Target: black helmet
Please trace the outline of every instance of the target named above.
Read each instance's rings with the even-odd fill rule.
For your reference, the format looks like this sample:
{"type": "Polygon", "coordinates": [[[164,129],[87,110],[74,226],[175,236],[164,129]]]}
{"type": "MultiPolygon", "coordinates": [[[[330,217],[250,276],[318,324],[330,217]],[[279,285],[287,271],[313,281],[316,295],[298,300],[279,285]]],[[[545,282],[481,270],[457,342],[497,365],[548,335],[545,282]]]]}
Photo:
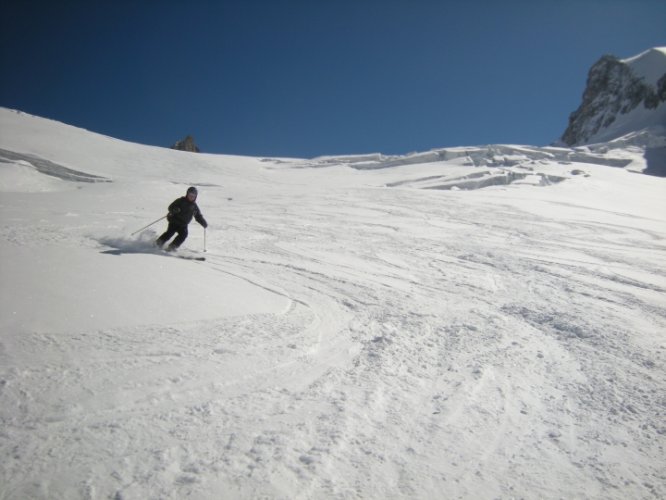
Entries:
{"type": "Polygon", "coordinates": [[[187,195],[192,194],[194,194],[195,198],[197,197],[198,193],[197,188],[192,186],[187,189],[187,195]]]}

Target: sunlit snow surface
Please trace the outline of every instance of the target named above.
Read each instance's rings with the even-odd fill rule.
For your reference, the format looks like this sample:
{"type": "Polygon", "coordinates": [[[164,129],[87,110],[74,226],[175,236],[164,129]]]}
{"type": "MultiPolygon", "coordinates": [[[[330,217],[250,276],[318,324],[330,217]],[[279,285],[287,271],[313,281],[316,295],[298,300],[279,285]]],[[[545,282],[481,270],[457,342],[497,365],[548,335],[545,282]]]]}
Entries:
{"type": "Polygon", "coordinates": [[[0,498],[138,498],[664,498],[666,461],[666,179],[639,174],[646,164],[638,148],[570,150],[519,146],[456,148],[401,157],[374,155],[313,159],[263,159],[191,154],[122,142],[42,119],[0,109],[0,173],[0,498]],[[206,235],[194,221],[181,254],[207,257],[203,263],[160,254],[149,243],[166,227],[163,220],[134,237],[131,233],[164,215],[168,204],[191,184],[200,188],[199,205],[210,224],[206,235]]]}

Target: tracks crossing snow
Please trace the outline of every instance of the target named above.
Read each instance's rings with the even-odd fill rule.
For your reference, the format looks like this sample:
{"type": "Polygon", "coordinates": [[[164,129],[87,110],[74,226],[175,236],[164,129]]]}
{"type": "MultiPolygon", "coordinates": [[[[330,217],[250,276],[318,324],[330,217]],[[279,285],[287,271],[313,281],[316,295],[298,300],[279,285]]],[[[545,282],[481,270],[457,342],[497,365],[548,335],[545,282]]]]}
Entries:
{"type": "Polygon", "coordinates": [[[207,216],[231,221],[223,232],[211,231],[206,264],[165,261],[162,265],[199,266],[287,299],[289,306],[280,312],[70,332],[29,333],[3,341],[1,355],[13,363],[0,378],[3,467],[4,497],[73,497],[160,498],[207,497],[338,498],[525,497],[581,496],[612,498],[663,496],[663,430],[664,344],[653,332],[665,331],[664,233],[632,226],[623,214],[605,214],[611,223],[542,216],[493,200],[404,189],[332,188],[301,195],[296,204],[290,193],[213,208],[207,216]],[[46,365],[38,353],[50,352],[46,365]]]}

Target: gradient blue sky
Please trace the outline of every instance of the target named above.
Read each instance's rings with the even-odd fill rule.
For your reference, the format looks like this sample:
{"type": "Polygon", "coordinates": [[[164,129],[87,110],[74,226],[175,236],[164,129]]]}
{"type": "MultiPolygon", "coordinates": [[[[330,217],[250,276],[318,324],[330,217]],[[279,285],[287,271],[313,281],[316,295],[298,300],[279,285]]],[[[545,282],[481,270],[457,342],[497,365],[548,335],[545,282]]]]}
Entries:
{"type": "Polygon", "coordinates": [[[500,143],[544,145],[558,139],[567,126],[568,115],[579,106],[589,67],[605,53],[627,58],[654,46],[666,46],[666,3],[662,0],[457,0],[253,0],[189,1],[161,0],[55,1],[5,0],[0,8],[0,104],[129,141],[166,147],[190,133],[204,152],[265,156],[311,157],[321,155],[377,152],[399,154],[440,147],[500,143]]]}

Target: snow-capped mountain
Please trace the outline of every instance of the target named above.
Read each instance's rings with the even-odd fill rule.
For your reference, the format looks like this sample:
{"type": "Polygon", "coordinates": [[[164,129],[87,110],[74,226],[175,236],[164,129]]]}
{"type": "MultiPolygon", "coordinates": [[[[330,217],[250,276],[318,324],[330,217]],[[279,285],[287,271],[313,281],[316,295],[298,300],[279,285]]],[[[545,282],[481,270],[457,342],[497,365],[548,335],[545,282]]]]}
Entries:
{"type": "Polygon", "coordinates": [[[194,154],[126,142],[0,107],[0,499],[274,499],[579,498],[664,498],[665,437],[663,396],[666,390],[666,179],[636,174],[647,166],[643,149],[617,142],[571,149],[507,145],[449,148],[404,156],[364,155],[310,159],[256,158],[194,154]],[[184,259],[157,251],[151,243],[163,230],[166,207],[192,184],[199,188],[198,202],[209,224],[206,232],[194,222],[180,255],[206,257],[205,262],[184,259]]]}
{"type": "Polygon", "coordinates": [[[566,145],[573,146],[611,141],[629,134],[634,134],[634,143],[647,147],[658,147],[666,145],[664,138],[666,134],[666,47],[657,47],[646,51],[634,57],[622,60],[612,55],[605,55],[591,67],[581,105],[569,118],[569,124],[561,139],[566,145]]]}

